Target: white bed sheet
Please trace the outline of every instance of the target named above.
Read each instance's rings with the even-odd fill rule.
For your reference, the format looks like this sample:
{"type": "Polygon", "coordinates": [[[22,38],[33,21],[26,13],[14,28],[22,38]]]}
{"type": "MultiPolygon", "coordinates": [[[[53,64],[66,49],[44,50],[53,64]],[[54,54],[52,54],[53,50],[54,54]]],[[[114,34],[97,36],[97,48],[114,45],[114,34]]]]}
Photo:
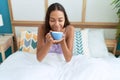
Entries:
{"type": "Polygon", "coordinates": [[[66,63],[62,54],[49,53],[42,62],[38,62],[35,54],[26,53],[24,52],[20,52],[18,51],[9,56],[0,66],[0,80],[120,80],[120,58],[116,58],[112,56],[111,56],[104,58],[95,58],[87,57],[83,55],[81,55],[73,56],[72,59],[69,63],[66,63]]]}

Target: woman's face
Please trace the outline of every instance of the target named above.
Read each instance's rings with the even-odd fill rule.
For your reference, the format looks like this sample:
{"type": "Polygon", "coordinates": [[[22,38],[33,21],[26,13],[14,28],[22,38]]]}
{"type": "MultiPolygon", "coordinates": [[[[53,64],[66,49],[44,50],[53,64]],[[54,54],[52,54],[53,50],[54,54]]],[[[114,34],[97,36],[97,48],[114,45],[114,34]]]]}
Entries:
{"type": "Polygon", "coordinates": [[[54,12],[53,10],[50,14],[50,18],[49,22],[50,26],[53,31],[61,31],[63,28],[65,21],[64,13],[62,11],[56,10],[54,12]]]}

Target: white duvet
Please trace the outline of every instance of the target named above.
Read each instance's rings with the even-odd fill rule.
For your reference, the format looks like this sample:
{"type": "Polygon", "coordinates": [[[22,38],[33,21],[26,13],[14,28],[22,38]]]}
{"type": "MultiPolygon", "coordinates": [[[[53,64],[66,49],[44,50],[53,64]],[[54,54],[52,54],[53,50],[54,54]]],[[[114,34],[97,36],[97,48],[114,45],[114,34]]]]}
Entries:
{"type": "Polygon", "coordinates": [[[71,61],[68,63],[66,63],[62,54],[49,53],[42,62],[38,62],[35,54],[26,53],[22,52],[15,52],[15,53],[9,56],[0,66],[0,80],[120,80],[120,58],[111,57],[101,58],[93,58],[87,57],[83,55],[81,55],[73,56],[71,61]]]}

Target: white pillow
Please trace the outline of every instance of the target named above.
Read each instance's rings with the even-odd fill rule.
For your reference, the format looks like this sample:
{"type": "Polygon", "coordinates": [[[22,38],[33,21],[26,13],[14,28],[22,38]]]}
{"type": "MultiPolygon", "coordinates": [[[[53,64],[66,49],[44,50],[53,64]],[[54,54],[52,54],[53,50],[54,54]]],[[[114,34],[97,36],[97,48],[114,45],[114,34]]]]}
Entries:
{"type": "Polygon", "coordinates": [[[74,39],[73,50],[73,54],[76,55],[81,54],[85,55],[89,55],[88,44],[88,29],[85,29],[75,28],[74,39]],[[85,54],[86,53],[88,54],[85,54]]]}
{"type": "Polygon", "coordinates": [[[104,33],[103,29],[89,29],[88,34],[88,45],[91,58],[92,57],[107,57],[109,55],[106,44],[105,43],[104,37],[104,33]]]}

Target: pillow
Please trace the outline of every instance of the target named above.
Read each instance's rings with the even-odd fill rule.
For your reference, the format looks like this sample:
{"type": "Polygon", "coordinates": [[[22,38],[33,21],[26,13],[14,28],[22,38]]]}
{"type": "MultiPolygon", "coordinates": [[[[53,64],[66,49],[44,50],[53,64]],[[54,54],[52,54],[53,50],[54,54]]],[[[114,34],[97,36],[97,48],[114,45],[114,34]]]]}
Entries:
{"type": "Polygon", "coordinates": [[[89,55],[88,42],[87,44],[88,40],[88,29],[85,29],[75,28],[74,37],[73,50],[73,55],[84,54],[84,55],[89,55]],[[85,54],[85,53],[86,53],[87,54],[85,54]]]}
{"type": "Polygon", "coordinates": [[[107,47],[105,43],[104,37],[104,33],[103,29],[89,29],[88,34],[88,45],[90,54],[88,54],[92,57],[107,57],[109,55],[108,52],[107,47]]]}
{"type": "MultiPolygon", "coordinates": [[[[109,54],[105,43],[103,31],[102,29],[85,29],[75,28],[74,38],[73,49],[73,55],[77,55],[80,54],[93,57],[107,57],[109,54]]],[[[37,32],[26,31],[22,31],[21,34],[20,43],[20,47],[19,51],[22,51],[32,53],[36,53],[37,41],[37,32]]]]}
{"type": "MultiPolygon", "coordinates": [[[[87,41],[88,43],[88,38],[87,33],[88,35],[88,29],[85,29],[75,28],[74,38],[73,53],[74,55],[83,54],[87,55],[84,53],[88,53],[89,52],[88,48],[87,44],[88,46],[87,41]]],[[[21,34],[20,42],[20,46],[19,51],[27,52],[32,53],[36,53],[37,43],[37,32],[26,31],[22,31],[21,34]]]]}
{"type": "Polygon", "coordinates": [[[20,43],[20,47],[19,51],[27,52],[32,53],[36,53],[37,41],[37,32],[26,31],[22,31],[21,34],[20,43]]]}

